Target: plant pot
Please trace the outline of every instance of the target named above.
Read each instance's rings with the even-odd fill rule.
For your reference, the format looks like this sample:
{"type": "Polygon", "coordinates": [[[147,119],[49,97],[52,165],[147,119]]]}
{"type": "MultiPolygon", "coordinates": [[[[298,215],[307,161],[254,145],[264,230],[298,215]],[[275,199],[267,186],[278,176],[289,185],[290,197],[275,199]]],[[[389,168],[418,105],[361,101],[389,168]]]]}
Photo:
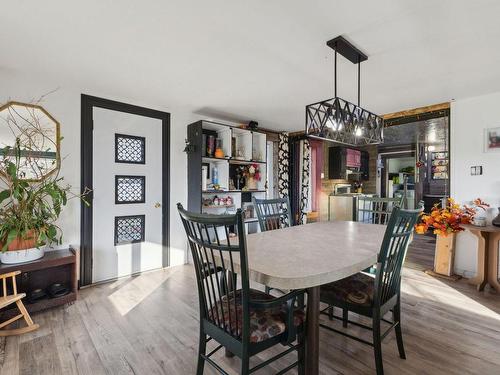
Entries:
{"type": "Polygon", "coordinates": [[[249,190],[257,190],[257,181],[254,177],[249,176],[246,180],[246,188],[249,190]]]}
{"type": "Polygon", "coordinates": [[[36,260],[41,258],[44,256],[45,250],[44,248],[28,248],[30,249],[14,250],[7,251],[0,253],[0,261],[5,264],[12,264],[28,262],[36,260]]]}
{"type": "Polygon", "coordinates": [[[36,240],[37,236],[33,230],[32,230],[27,233],[28,238],[27,239],[23,239],[19,237],[13,240],[9,245],[7,251],[13,251],[29,249],[35,248],[36,244],[36,240]]]}
{"type": "MultiPolygon", "coordinates": [[[[36,260],[42,258],[44,255],[44,248],[36,248],[37,237],[36,232],[32,230],[27,233],[27,239],[23,239],[19,237],[12,241],[9,245],[7,251],[0,253],[0,261],[5,264],[12,264],[28,262],[36,260]]],[[[0,244],[0,249],[4,245],[0,244]]]]}

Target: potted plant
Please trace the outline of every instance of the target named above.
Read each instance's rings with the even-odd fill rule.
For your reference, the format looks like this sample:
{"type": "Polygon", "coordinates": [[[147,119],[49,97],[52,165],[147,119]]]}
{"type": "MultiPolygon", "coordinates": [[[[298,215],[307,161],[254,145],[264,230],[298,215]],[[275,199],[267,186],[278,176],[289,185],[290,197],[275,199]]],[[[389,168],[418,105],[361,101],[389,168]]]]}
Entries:
{"type": "Polygon", "coordinates": [[[21,170],[21,146],[18,138],[14,147],[8,147],[3,150],[3,155],[14,155],[14,158],[4,158],[1,163],[0,184],[0,260],[4,263],[17,263],[35,260],[43,257],[45,248],[53,244],[62,244],[62,232],[56,223],[62,209],[66,205],[69,198],[78,197],[83,199],[83,195],[75,195],[70,192],[71,186],[63,183],[63,177],[59,177],[58,172],[50,174],[36,181],[28,181],[23,179],[21,170]]]}
{"type": "Polygon", "coordinates": [[[466,224],[470,224],[473,220],[477,212],[476,208],[485,210],[488,205],[478,198],[474,202],[475,207],[461,206],[452,199],[450,197],[446,202],[446,206],[441,208],[439,204],[434,205],[430,213],[422,214],[420,221],[415,228],[416,233],[423,234],[432,228],[433,232],[436,236],[436,248],[434,262],[434,270],[430,273],[450,277],[453,277],[454,252],[455,234],[465,229],[461,225],[466,224]]]}

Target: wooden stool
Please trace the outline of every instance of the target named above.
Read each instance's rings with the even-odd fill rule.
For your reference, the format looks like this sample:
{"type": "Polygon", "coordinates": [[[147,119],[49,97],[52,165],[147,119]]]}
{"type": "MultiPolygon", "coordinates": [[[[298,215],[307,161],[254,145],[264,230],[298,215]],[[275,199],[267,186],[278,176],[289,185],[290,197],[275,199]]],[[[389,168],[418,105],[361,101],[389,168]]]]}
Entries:
{"type": "Polygon", "coordinates": [[[0,309],[12,304],[15,303],[20,312],[21,313],[4,322],[0,323],[0,337],[22,334],[33,331],[39,328],[39,325],[33,322],[21,299],[25,297],[26,293],[17,293],[16,275],[20,275],[21,271],[15,271],[0,275],[3,285],[3,295],[0,299],[0,309]],[[25,319],[27,326],[14,329],[2,329],[21,318],[25,319]],[[7,294],[7,280],[10,276],[12,280],[12,294],[7,294]]]}

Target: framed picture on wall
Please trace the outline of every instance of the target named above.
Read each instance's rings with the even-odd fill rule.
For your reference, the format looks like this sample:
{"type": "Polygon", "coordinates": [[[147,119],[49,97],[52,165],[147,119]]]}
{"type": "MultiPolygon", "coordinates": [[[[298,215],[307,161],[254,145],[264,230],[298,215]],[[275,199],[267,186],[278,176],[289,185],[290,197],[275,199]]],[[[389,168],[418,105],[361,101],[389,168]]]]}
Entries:
{"type": "Polygon", "coordinates": [[[485,129],[485,152],[500,152],[500,127],[495,127],[497,128],[491,128],[485,129]]]}

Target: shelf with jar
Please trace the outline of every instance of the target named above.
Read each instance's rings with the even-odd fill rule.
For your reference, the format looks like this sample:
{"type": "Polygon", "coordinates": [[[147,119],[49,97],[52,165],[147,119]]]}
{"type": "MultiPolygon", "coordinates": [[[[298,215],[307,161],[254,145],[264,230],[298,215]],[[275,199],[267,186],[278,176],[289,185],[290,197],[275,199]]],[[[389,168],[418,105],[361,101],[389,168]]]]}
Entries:
{"type": "MultiPolygon", "coordinates": [[[[189,143],[194,146],[188,153],[188,210],[196,212],[203,212],[216,214],[223,213],[234,213],[239,208],[244,209],[242,205],[252,201],[252,197],[267,198],[267,139],[266,134],[251,130],[211,121],[199,121],[188,125],[187,134],[189,143]],[[232,204],[220,203],[220,198],[227,200],[228,196],[233,200],[232,204]],[[219,199],[218,203],[215,199],[219,199]]],[[[245,219],[245,227],[249,233],[258,231],[256,219],[253,215],[245,219]]]]}

